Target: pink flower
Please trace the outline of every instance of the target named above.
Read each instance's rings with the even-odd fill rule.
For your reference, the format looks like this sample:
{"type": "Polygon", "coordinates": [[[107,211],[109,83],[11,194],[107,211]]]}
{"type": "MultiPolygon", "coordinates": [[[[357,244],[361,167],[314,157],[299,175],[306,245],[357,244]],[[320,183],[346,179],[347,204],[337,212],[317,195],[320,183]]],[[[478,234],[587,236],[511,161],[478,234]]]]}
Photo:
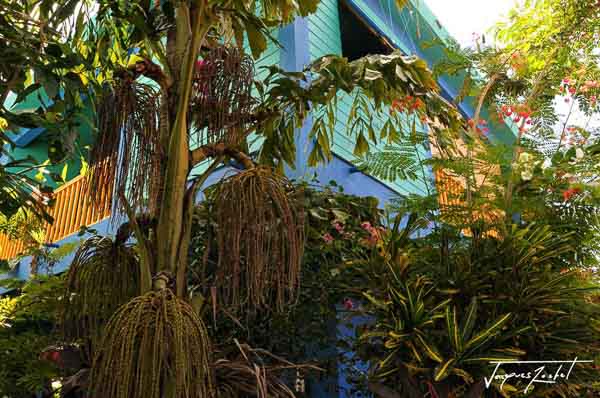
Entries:
{"type": "Polygon", "coordinates": [[[335,228],[337,232],[342,233],[343,233],[344,229],[343,225],[339,224],[341,223],[336,222],[335,224],[334,222],[334,228],[335,228]]]}
{"type": "Polygon", "coordinates": [[[331,234],[327,233],[325,233],[322,237],[322,238],[327,244],[331,244],[333,242],[334,238],[331,234]]]}
{"type": "Polygon", "coordinates": [[[348,298],[345,298],[343,304],[345,309],[349,311],[355,309],[354,304],[352,300],[348,298]]]}
{"type": "Polygon", "coordinates": [[[195,64],[195,69],[197,73],[200,73],[207,63],[206,61],[202,60],[197,60],[195,64]]]}
{"type": "Polygon", "coordinates": [[[368,221],[364,221],[366,222],[361,223],[361,227],[365,230],[370,232],[373,228],[370,222],[368,221]]]}

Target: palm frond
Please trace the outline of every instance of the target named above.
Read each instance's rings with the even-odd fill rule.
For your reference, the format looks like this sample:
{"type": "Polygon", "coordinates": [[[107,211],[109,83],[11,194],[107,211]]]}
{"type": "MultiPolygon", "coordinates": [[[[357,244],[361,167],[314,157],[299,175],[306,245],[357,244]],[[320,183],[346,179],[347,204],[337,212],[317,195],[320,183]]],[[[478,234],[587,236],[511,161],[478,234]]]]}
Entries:
{"type": "Polygon", "coordinates": [[[223,358],[216,360],[213,365],[213,370],[215,377],[218,396],[225,398],[252,397],[261,398],[293,398],[297,396],[289,386],[290,376],[297,372],[310,370],[319,371],[317,367],[309,365],[297,365],[276,356],[264,350],[252,348],[246,344],[240,344],[235,340],[239,351],[234,359],[223,358]]]}

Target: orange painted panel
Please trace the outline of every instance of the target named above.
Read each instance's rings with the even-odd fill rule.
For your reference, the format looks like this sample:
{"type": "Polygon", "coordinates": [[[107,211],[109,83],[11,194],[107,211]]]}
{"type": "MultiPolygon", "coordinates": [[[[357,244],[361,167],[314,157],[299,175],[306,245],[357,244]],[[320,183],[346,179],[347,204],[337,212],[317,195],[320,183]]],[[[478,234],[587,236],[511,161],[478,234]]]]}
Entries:
{"type": "MultiPolygon", "coordinates": [[[[90,226],[102,220],[110,215],[112,197],[110,187],[103,187],[103,193],[100,200],[103,203],[89,203],[89,184],[86,184],[85,177],[77,177],[54,191],[55,204],[54,207],[48,209],[49,214],[54,217],[54,223],[46,225],[46,236],[47,242],[55,242],[60,240],[67,236],[79,231],[81,226],[90,226]]],[[[24,250],[23,243],[17,240],[10,240],[7,236],[0,234],[0,259],[9,259],[18,255],[24,250]]]]}

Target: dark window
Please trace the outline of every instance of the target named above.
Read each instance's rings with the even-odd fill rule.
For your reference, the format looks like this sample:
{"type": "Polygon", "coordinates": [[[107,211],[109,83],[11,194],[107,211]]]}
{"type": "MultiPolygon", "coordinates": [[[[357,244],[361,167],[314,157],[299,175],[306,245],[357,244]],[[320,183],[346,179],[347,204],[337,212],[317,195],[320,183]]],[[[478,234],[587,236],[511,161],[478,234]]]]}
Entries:
{"type": "Polygon", "coordinates": [[[383,39],[377,34],[373,28],[368,26],[362,18],[342,0],[338,0],[342,49],[342,55],[351,61],[368,55],[379,54],[388,54],[392,52],[391,47],[385,43],[383,39]]]}

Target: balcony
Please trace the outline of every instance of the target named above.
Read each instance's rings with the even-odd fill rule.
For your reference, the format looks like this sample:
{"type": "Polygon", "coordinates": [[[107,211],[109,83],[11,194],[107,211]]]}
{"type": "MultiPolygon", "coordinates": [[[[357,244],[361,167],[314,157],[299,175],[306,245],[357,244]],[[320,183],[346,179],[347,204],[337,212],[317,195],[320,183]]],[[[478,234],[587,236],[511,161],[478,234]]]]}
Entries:
{"type": "MultiPolygon", "coordinates": [[[[91,204],[89,198],[89,187],[84,176],[79,176],[54,191],[53,196],[55,200],[54,206],[48,209],[48,213],[54,218],[54,223],[46,225],[45,230],[46,242],[50,243],[57,242],[70,235],[79,231],[82,226],[91,226],[110,216],[112,199],[112,191],[110,186],[102,187],[99,203],[91,204]]],[[[0,234],[0,259],[9,259],[19,256],[26,248],[21,241],[8,238],[6,235],[0,234]]]]}

